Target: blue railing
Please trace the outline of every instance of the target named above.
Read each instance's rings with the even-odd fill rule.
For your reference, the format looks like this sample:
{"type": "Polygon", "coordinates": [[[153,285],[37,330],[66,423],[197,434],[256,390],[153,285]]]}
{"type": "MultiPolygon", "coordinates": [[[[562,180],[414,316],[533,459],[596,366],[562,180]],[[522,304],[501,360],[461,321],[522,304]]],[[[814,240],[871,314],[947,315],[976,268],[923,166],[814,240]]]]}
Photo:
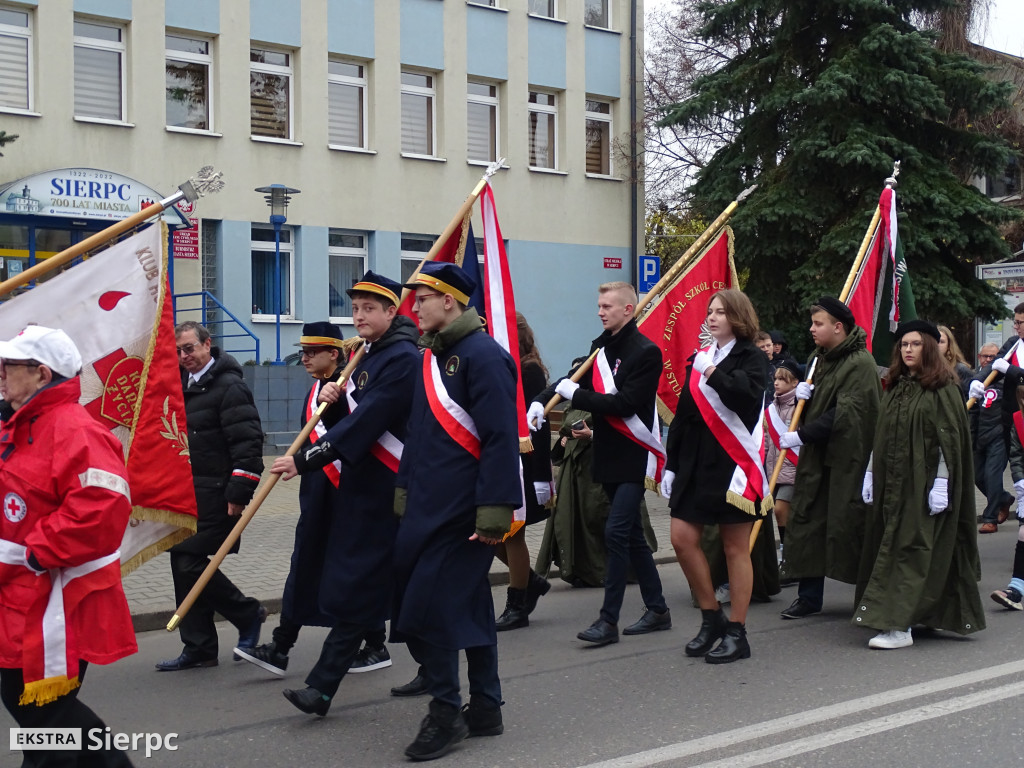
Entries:
{"type": "Polygon", "coordinates": [[[214,295],[207,291],[173,294],[174,324],[180,323],[179,314],[192,313],[200,313],[199,321],[208,327],[214,340],[223,339],[223,343],[217,344],[225,351],[237,357],[241,353],[252,352],[256,363],[260,363],[260,342],[257,336],[219,301],[214,295]],[[200,306],[179,308],[179,299],[200,297],[200,306]],[[247,337],[252,341],[253,347],[235,347],[234,342],[225,341],[247,337]],[[210,303],[214,304],[217,311],[226,317],[210,319],[206,316],[211,309],[210,303]],[[235,325],[240,332],[227,332],[236,330],[235,325]]]}

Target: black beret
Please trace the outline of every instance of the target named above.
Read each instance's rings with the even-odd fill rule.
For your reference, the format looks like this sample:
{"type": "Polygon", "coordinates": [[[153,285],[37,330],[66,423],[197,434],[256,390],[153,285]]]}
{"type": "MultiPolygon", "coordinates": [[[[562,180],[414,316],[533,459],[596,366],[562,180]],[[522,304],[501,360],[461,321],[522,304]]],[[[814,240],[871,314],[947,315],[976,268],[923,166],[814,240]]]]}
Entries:
{"type": "Polygon", "coordinates": [[[897,341],[909,332],[917,332],[923,335],[929,335],[934,338],[937,342],[941,341],[941,337],[940,332],[935,324],[921,319],[916,319],[902,322],[897,328],[895,332],[895,337],[897,341]]]}
{"type": "Polygon", "coordinates": [[[793,358],[783,358],[777,365],[776,370],[780,368],[786,369],[794,375],[799,380],[804,380],[805,371],[804,366],[799,363],[793,358]]]}
{"type": "Polygon", "coordinates": [[[816,305],[819,306],[834,318],[845,324],[851,325],[855,324],[854,316],[848,306],[834,297],[828,296],[822,296],[817,300],[816,305]]]}

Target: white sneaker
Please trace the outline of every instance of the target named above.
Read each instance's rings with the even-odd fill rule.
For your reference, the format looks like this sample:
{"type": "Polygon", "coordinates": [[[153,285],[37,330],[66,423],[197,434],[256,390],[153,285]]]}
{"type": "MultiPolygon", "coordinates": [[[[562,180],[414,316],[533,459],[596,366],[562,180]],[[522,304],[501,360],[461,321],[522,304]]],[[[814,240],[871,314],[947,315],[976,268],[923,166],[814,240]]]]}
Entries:
{"type": "Polygon", "coordinates": [[[870,649],[896,649],[906,647],[913,645],[913,638],[909,628],[907,631],[895,630],[880,633],[871,639],[868,644],[870,649]]]}
{"type": "Polygon", "coordinates": [[[730,589],[730,585],[727,582],[716,589],[715,594],[716,600],[723,605],[729,604],[731,600],[730,589]]]}

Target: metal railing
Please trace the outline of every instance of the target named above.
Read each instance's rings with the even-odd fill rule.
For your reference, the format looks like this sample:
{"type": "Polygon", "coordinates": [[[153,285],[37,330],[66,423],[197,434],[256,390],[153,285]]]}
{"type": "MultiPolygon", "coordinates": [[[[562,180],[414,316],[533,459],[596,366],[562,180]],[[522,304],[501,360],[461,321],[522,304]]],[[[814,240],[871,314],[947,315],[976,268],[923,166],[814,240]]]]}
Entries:
{"type": "Polygon", "coordinates": [[[241,353],[252,352],[257,365],[260,363],[260,342],[257,336],[240,320],[223,305],[214,295],[207,291],[180,293],[173,295],[174,324],[180,323],[179,314],[192,313],[200,313],[199,321],[209,328],[212,337],[216,340],[221,339],[226,341],[219,344],[224,351],[237,357],[241,353]],[[179,308],[179,299],[200,297],[200,306],[179,308]],[[243,339],[247,337],[251,340],[253,346],[234,346],[234,342],[228,342],[229,339],[243,339]],[[237,329],[242,332],[229,332],[237,329]]]}

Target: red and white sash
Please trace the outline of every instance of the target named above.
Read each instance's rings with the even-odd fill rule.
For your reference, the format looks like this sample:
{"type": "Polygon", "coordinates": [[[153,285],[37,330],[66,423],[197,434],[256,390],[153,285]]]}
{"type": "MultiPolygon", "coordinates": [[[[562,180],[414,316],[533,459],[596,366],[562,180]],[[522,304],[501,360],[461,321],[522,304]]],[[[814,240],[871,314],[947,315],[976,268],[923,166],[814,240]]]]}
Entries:
{"type": "MultiPolygon", "coordinates": [[[[44,602],[41,594],[27,609],[22,647],[24,687],[19,703],[24,706],[33,703],[43,705],[79,687],[79,649],[74,627],[69,624],[67,618],[84,596],[95,589],[102,589],[114,583],[120,584],[120,550],[111,554],[73,567],[53,569],[37,574],[40,589],[49,582],[48,594],[44,602]],[[90,579],[79,579],[94,574],[90,579]]],[[[27,567],[25,546],[6,540],[0,540],[0,564],[27,567]]]]}
{"type": "MultiPolygon", "coordinates": [[[[781,451],[780,440],[780,435],[789,431],[789,425],[782,417],[775,403],[773,401],[765,410],[768,432],[771,440],[776,449],[781,451]]],[[[800,450],[798,446],[787,449],[786,460],[795,466],[798,464],[800,450]]]]}
{"type": "MultiPolygon", "coordinates": [[[[317,379],[313,385],[307,403],[305,416],[307,422],[311,419],[318,406],[317,401],[323,382],[317,379]]],[[[339,459],[323,468],[324,473],[334,486],[338,488],[340,481],[341,463],[339,459]]],[[[322,420],[318,420],[313,431],[309,436],[310,442],[314,443],[326,433],[327,428],[322,420]]]]}
{"type": "MultiPolygon", "coordinates": [[[[708,385],[704,376],[691,369],[689,380],[689,389],[705,422],[724,450],[737,465],[727,491],[727,502],[752,515],[757,515],[756,501],[763,500],[762,513],[772,506],[768,480],[763,467],[763,433],[762,420],[758,419],[752,432],[747,429],[738,415],[723,404],[718,394],[708,385]]],[[[711,354],[710,348],[704,352],[711,354]]]]}
{"type": "MultiPolygon", "coordinates": [[[[655,404],[652,424],[654,428],[648,428],[636,414],[626,418],[601,414],[605,421],[618,432],[649,451],[646,476],[648,486],[655,487],[660,483],[666,458],[666,454],[661,442],[660,431],[660,423],[655,404]]],[[[603,394],[616,394],[618,390],[614,382],[614,377],[603,347],[595,358],[595,367],[597,374],[592,379],[595,392],[603,394]]]]}
{"type": "MultiPolygon", "coordinates": [[[[478,461],[481,455],[481,445],[478,431],[471,415],[453,399],[446,390],[437,360],[430,349],[425,349],[423,355],[423,380],[428,403],[434,416],[451,439],[470,453],[478,461]]],[[[512,525],[505,538],[512,535],[525,524],[525,494],[524,505],[514,511],[512,525]]],[[[521,494],[524,489],[522,464],[520,460],[519,471],[521,494]]]]}
{"type": "MultiPolygon", "coordinates": [[[[385,431],[371,448],[371,454],[393,472],[397,473],[405,445],[389,431],[385,431]]],[[[351,376],[346,384],[346,396],[350,413],[354,412],[359,404],[353,397],[353,393],[356,387],[351,376]]]]}

